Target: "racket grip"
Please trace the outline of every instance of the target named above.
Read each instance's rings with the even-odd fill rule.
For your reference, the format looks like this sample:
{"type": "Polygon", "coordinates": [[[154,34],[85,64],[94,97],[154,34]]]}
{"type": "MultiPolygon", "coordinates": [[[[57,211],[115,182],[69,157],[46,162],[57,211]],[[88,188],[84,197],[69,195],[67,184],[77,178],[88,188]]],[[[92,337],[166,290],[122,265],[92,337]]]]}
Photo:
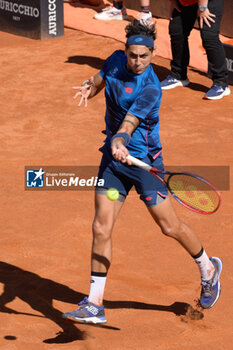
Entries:
{"type": "Polygon", "coordinates": [[[152,167],[153,166],[151,166],[148,164],[130,155],[129,155],[125,158],[128,160],[134,165],[149,172],[150,172],[150,171],[152,167]]]}

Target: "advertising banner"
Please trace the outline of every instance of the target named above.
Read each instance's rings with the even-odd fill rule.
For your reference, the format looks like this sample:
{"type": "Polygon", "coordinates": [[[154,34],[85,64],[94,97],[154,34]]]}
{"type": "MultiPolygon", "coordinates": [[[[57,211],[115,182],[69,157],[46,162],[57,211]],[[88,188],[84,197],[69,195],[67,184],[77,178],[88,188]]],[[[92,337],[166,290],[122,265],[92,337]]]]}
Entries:
{"type": "Polygon", "coordinates": [[[0,0],[0,30],[3,31],[18,35],[25,36],[35,39],[46,39],[64,36],[64,27],[63,4],[63,0],[0,0]]]}

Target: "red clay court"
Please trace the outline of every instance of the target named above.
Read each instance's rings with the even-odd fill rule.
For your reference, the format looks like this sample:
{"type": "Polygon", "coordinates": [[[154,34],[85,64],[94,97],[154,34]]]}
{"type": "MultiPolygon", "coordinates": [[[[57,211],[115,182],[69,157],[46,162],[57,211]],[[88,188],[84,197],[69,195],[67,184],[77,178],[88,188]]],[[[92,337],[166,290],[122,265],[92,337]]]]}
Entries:
{"type": "MultiPolygon", "coordinates": [[[[232,192],[222,190],[222,205],[216,213],[209,216],[199,215],[189,211],[173,201],[176,210],[180,217],[197,231],[209,256],[218,256],[223,260],[222,295],[212,310],[201,310],[196,306],[200,291],[199,273],[195,264],[185,251],[174,241],[161,235],[134,190],[130,193],[114,229],[113,240],[113,262],[109,272],[105,295],[107,325],[95,326],[70,323],[61,318],[62,313],[73,310],[75,306],[89,291],[91,235],[91,224],[94,213],[94,191],[25,191],[25,165],[63,166],[98,165],[102,154],[97,150],[102,146],[105,108],[103,91],[90,100],[87,108],[78,108],[73,98],[72,86],[77,85],[98,71],[106,58],[115,50],[124,48],[124,44],[117,40],[66,28],[64,37],[52,40],[37,41],[0,32],[1,85],[0,89],[1,107],[1,217],[0,308],[1,314],[0,349],[35,350],[49,349],[122,350],[198,350],[202,348],[228,350],[232,348],[233,335],[232,276],[232,192]]],[[[212,83],[203,72],[189,68],[190,86],[163,93],[162,105],[160,113],[162,142],[165,166],[186,165],[232,166],[232,112],[233,94],[219,101],[208,101],[201,99],[212,83]]],[[[168,74],[169,60],[157,56],[153,60],[154,69],[161,80],[168,74]]]]}

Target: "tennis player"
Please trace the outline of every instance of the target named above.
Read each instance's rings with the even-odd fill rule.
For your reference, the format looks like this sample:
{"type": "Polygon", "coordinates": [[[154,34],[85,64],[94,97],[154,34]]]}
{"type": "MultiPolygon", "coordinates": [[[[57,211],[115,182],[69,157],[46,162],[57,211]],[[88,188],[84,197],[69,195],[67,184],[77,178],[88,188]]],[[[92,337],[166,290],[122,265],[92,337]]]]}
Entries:
{"type": "Polygon", "coordinates": [[[103,298],[107,274],[112,258],[112,230],[118,215],[130,190],[134,186],[138,194],[156,223],[164,234],[177,240],[193,258],[198,265],[200,271],[202,288],[200,299],[200,305],[204,308],[211,308],[219,298],[221,289],[219,278],[223,264],[220,259],[215,257],[209,258],[195,232],[178,218],[171,204],[166,187],[151,174],[128,163],[125,157],[130,154],[159,169],[163,169],[162,149],[159,136],[159,111],[162,94],[159,81],[150,64],[155,54],[154,48],[155,32],[154,24],[148,28],[135,19],[134,22],[126,27],[126,42],[125,51],[119,50],[114,52],[106,61],[100,72],[83,83],[82,87],[75,87],[78,91],[74,97],[81,96],[79,106],[83,101],[87,106],[87,98],[93,96],[105,85],[106,111],[105,117],[107,137],[103,149],[103,154],[98,177],[104,179],[104,188],[96,187],[95,198],[95,215],[93,223],[93,235],[91,271],[91,279],[89,296],[79,303],[77,310],[63,314],[64,318],[86,323],[106,323],[103,298]],[[117,189],[120,194],[119,199],[115,201],[109,200],[106,195],[107,189],[112,187],[117,189]]]}

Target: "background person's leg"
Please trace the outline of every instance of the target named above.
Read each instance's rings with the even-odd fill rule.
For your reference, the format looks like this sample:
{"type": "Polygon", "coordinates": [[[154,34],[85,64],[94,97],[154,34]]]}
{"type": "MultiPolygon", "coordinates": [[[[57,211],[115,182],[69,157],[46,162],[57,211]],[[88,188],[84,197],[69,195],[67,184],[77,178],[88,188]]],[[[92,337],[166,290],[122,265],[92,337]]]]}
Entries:
{"type": "Polygon", "coordinates": [[[181,13],[174,9],[173,17],[170,21],[169,26],[169,32],[171,40],[172,57],[171,64],[171,75],[175,78],[179,80],[183,80],[187,79],[187,68],[189,64],[190,55],[189,51],[188,38],[193,27],[197,16],[197,5],[192,5],[194,6],[181,7],[181,13]]]}
{"type": "Polygon", "coordinates": [[[179,4],[180,11],[174,9],[172,16],[169,23],[169,31],[171,42],[172,59],[170,64],[171,66],[171,72],[166,79],[161,82],[161,89],[166,90],[172,89],[179,86],[187,86],[189,82],[187,75],[187,68],[189,64],[190,57],[188,39],[190,33],[193,28],[195,21],[197,17],[197,5],[187,6],[183,6],[179,4]]]}
{"type": "Polygon", "coordinates": [[[210,0],[208,6],[211,13],[215,14],[215,23],[210,23],[212,27],[208,27],[204,21],[201,31],[201,35],[204,48],[205,48],[212,76],[212,79],[215,84],[222,86],[227,86],[228,84],[227,78],[228,76],[226,61],[225,56],[225,52],[222,44],[219,38],[220,30],[220,26],[223,13],[223,0],[210,0]]]}
{"type": "Polygon", "coordinates": [[[126,9],[123,4],[123,1],[121,0],[114,0],[113,2],[113,6],[108,6],[104,9],[101,12],[94,15],[94,18],[98,20],[109,20],[107,21],[116,20],[126,20],[128,16],[127,15],[126,9]]]}
{"type": "Polygon", "coordinates": [[[211,27],[208,27],[204,21],[201,31],[201,36],[203,45],[206,51],[208,61],[210,76],[213,81],[213,85],[205,95],[204,98],[214,100],[221,99],[222,97],[230,95],[230,90],[228,86],[228,73],[226,61],[226,57],[223,45],[220,40],[219,37],[221,21],[223,13],[223,0],[210,0],[208,5],[209,7],[209,11],[215,15],[214,19],[215,21],[213,24],[211,21],[211,27]]]}
{"type": "Polygon", "coordinates": [[[142,24],[149,25],[151,23],[152,19],[152,13],[150,11],[150,0],[140,0],[140,12],[138,18],[138,19],[142,24]]]}

